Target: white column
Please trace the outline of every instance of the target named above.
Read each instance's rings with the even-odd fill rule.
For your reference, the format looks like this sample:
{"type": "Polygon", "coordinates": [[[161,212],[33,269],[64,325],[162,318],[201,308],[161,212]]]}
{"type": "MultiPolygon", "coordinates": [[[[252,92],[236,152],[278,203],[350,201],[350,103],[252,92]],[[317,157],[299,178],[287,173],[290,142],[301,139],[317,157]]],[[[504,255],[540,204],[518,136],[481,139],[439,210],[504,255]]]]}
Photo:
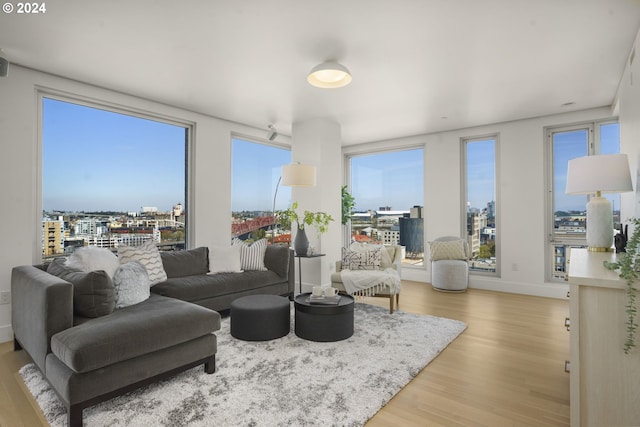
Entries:
{"type": "Polygon", "coordinates": [[[335,262],[340,258],[341,246],[341,185],[343,181],[341,163],[341,127],[339,123],[326,119],[314,119],[306,121],[294,123],[292,130],[292,162],[315,165],[317,169],[316,187],[292,188],[292,201],[299,201],[299,213],[305,210],[316,212],[321,211],[331,215],[335,220],[330,223],[328,232],[324,233],[319,238],[314,227],[306,227],[306,233],[311,244],[317,253],[325,253],[325,257],[310,259],[302,259],[302,273],[303,291],[311,289],[307,285],[320,284],[327,287],[330,283],[330,274],[335,268],[335,262]]]}

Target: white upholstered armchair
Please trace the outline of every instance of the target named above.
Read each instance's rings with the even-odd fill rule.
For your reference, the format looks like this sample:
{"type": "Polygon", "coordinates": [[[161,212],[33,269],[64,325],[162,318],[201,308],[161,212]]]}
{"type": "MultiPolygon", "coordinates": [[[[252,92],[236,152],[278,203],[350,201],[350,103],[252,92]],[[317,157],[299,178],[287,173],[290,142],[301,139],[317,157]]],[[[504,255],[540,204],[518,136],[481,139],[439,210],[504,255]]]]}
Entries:
{"type": "Polygon", "coordinates": [[[336,271],[331,276],[332,286],[347,294],[356,295],[382,297],[389,298],[390,313],[394,312],[394,299],[396,309],[399,304],[399,295],[401,286],[400,273],[402,254],[402,247],[395,245],[386,246],[369,244],[354,243],[348,248],[343,248],[342,260],[336,262],[336,271]]]}
{"type": "Polygon", "coordinates": [[[465,292],[468,286],[468,268],[469,250],[467,240],[454,236],[446,236],[436,239],[429,243],[430,247],[431,271],[431,282],[434,289],[442,291],[455,292],[465,292]]]}

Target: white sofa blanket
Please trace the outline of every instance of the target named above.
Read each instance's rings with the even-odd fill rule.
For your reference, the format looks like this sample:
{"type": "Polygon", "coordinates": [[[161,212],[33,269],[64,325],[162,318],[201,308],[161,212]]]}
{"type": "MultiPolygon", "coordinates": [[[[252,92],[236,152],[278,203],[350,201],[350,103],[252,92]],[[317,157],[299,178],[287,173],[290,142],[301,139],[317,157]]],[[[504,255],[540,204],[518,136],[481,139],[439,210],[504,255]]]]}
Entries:
{"type": "Polygon", "coordinates": [[[398,272],[393,268],[387,268],[383,270],[342,270],[341,273],[342,282],[348,294],[352,295],[371,296],[383,291],[385,287],[388,287],[390,294],[397,294],[400,292],[401,282],[398,272]]]}

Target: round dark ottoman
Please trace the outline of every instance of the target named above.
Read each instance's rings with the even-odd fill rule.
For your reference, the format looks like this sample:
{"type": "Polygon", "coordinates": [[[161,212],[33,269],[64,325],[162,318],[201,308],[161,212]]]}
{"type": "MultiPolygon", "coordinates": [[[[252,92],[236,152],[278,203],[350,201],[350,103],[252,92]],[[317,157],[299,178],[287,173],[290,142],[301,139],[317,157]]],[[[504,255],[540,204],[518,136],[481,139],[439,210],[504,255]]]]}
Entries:
{"type": "Polygon", "coordinates": [[[287,335],[290,331],[290,302],[288,298],[274,295],[251,295],[236,299],[232,302],[230,307],[231,327],[231,335],[236,338],[247,341],[263,341],[275,339],[287,335]]]}

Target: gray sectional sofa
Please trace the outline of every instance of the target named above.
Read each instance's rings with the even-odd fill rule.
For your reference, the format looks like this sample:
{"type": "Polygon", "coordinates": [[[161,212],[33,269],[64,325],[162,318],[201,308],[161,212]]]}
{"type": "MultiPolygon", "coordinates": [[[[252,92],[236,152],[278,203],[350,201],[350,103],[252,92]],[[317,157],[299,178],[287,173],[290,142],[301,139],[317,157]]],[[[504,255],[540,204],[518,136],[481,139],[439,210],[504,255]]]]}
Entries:
{"type": "Polygon", "coordinates": [[[151,286],[151,292],[156,294],[191,302],[220,312],[229,310],[232,301],[242,296],[257,294],[270,294],[286,296],[293,300],[294,286],[294,260],[293,251],[287,246],[272,245],[267,247],[264,259],[264,264],[267,270],[261,271],[256,270],[239,273],[226,273],[208,274],[208,248],[202,247],[186,251],[166,252],[161,252],[164,269],[168,277],[166,281],[151,286]]]}
{"type": "MultiPolygon", "coordinates": [[[[143,302],[114,310],[108,314],[97,317],[80,317],[73,303],[93,304],[95,299],[78,293],[81,287],[47,272],[45,266],[21,266],[13,268],[11,281],[12,299],[12,322],[15,350],[25,349],[67,407],[68,426],[82,426],[82,409],[204,363],[206,373],[215,373],[216,337],[214,333],[220,328],[220,311],[227,311],[235,298],[252,294],[274,294],[292,297],[294,288],[293,258],[288,247],[267,247],[265,258],[266,271],[208,274],[208,249],[204,248],[160,254],[168,279],[153,286],[151,296],[143,302]]],[[[99,290],[96,284],[104,271],[84,276],[83,286],[99,290]]]]}

